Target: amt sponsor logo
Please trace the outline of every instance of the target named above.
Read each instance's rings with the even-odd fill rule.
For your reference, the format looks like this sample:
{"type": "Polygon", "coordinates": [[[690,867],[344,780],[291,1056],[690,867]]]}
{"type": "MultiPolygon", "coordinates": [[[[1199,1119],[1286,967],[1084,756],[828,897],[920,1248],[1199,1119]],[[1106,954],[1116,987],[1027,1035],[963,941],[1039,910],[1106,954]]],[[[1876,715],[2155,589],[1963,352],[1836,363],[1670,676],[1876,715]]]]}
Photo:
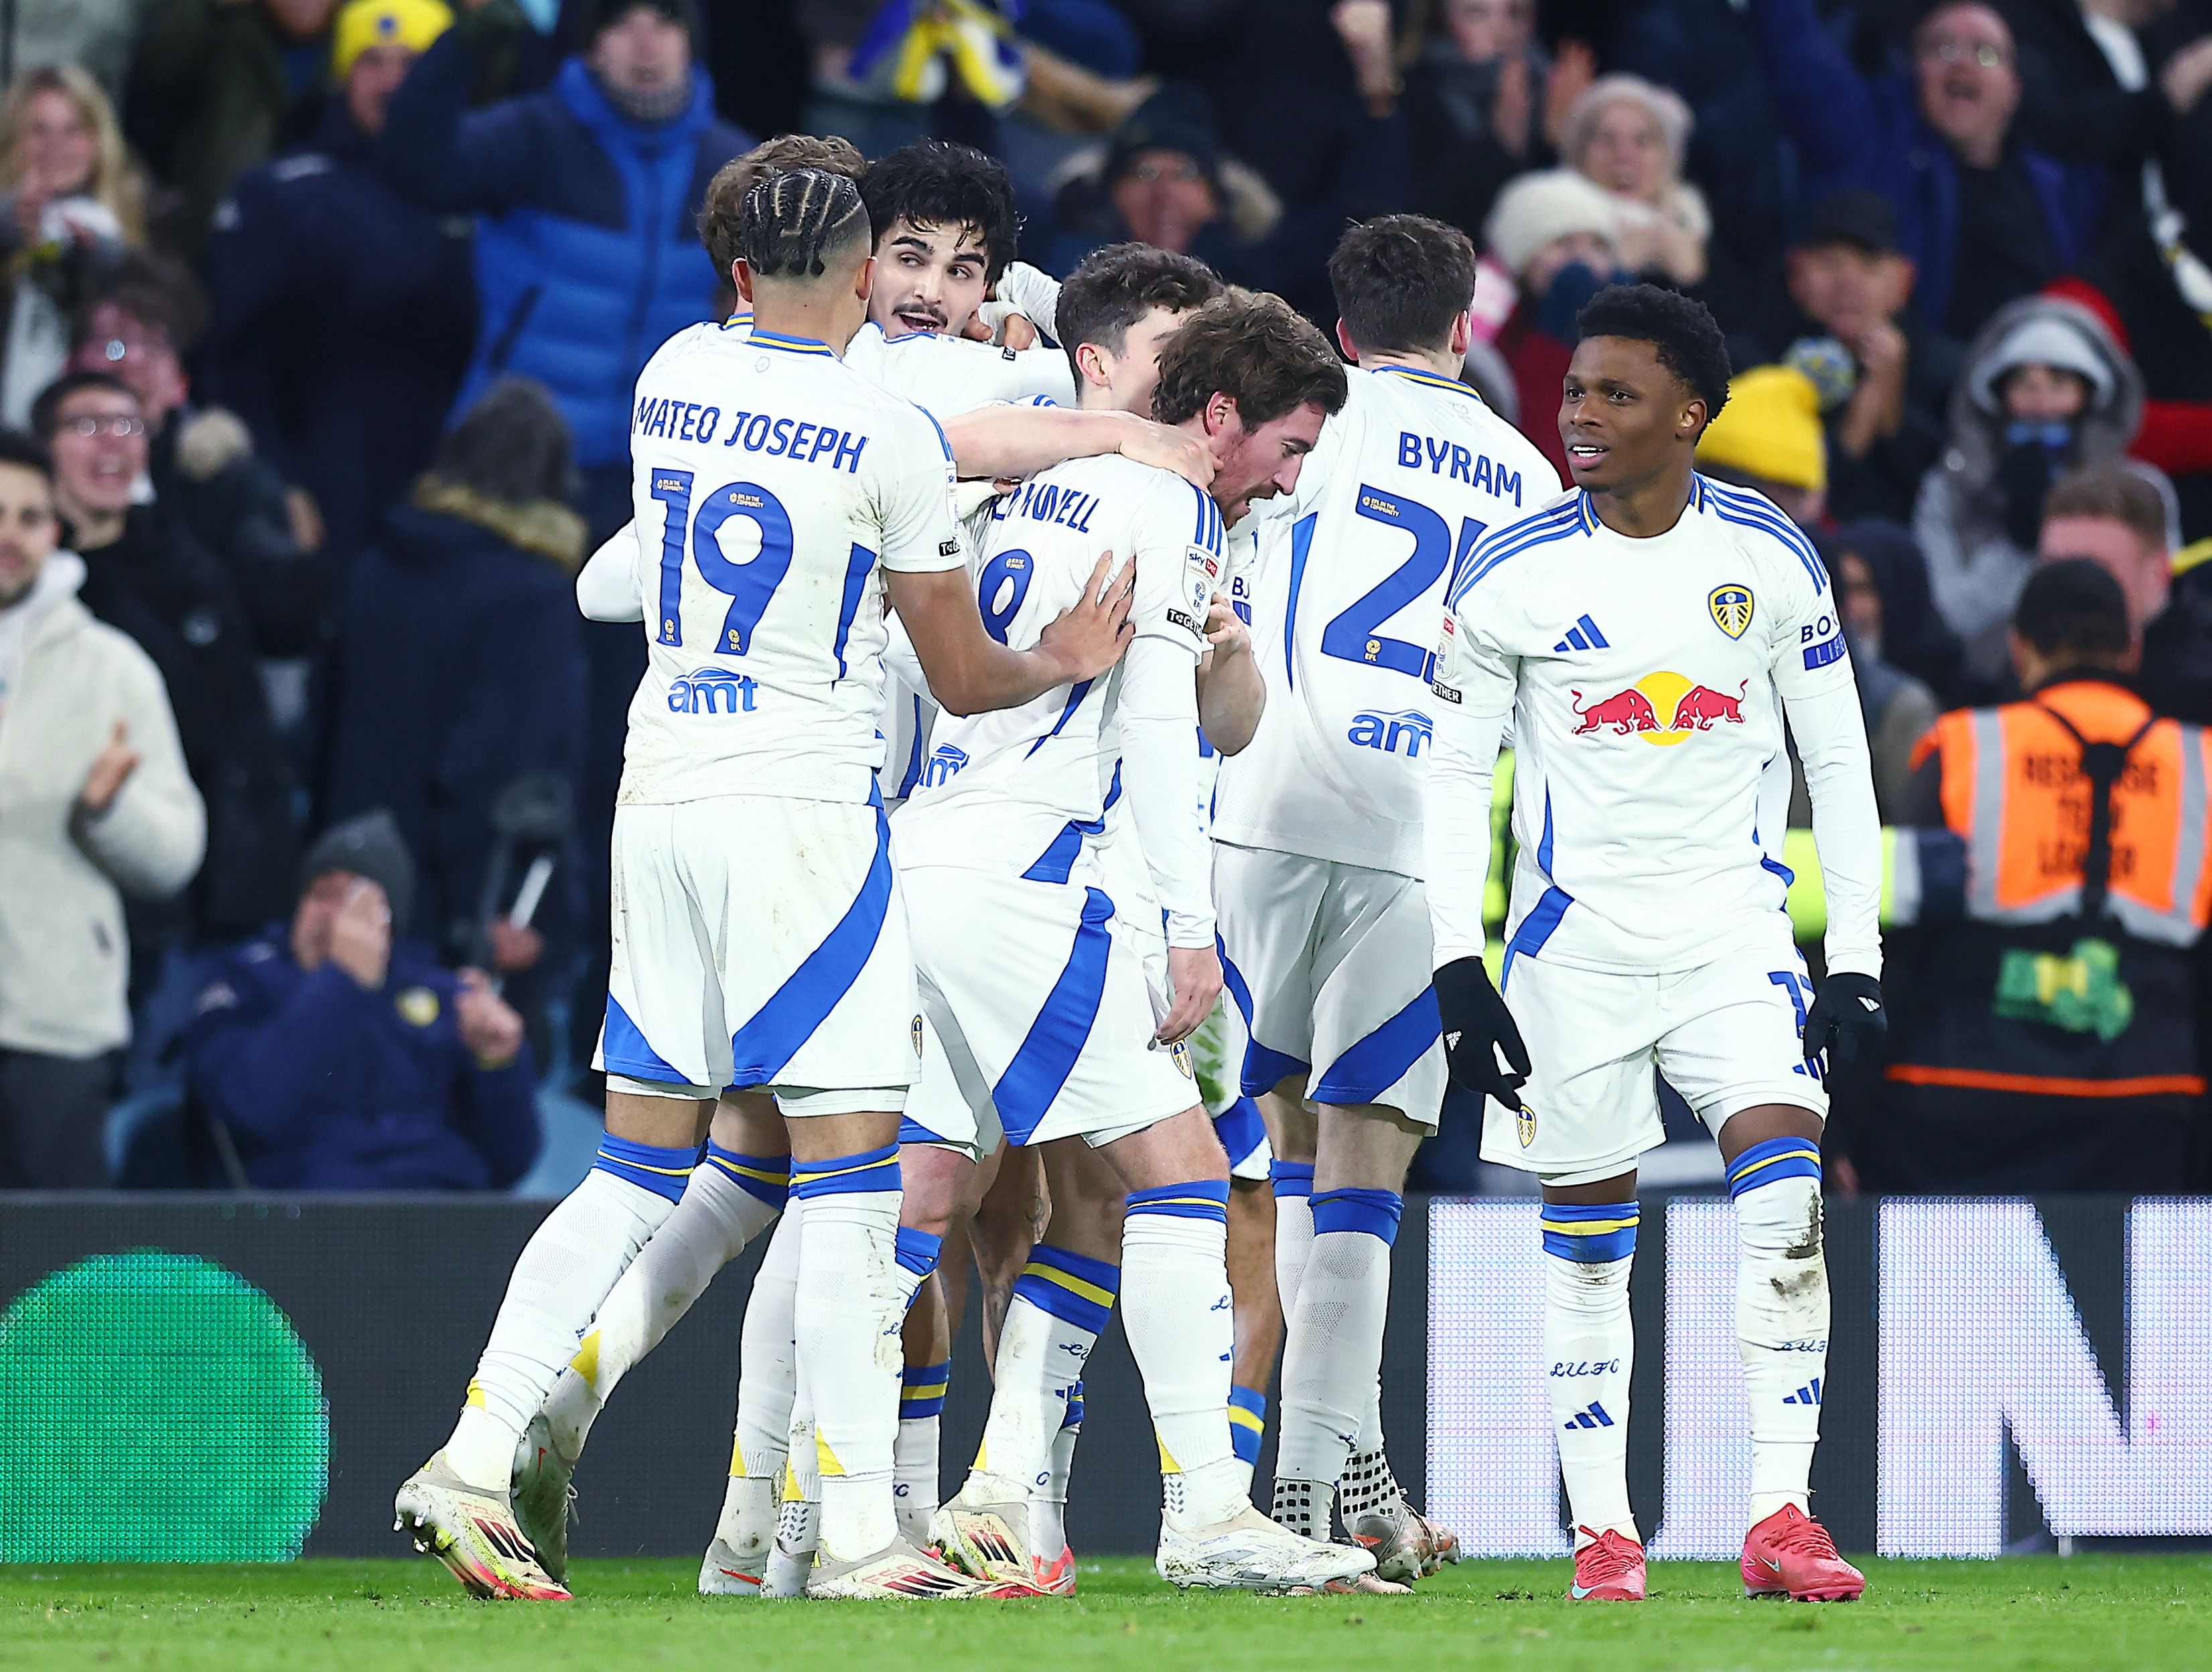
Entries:
{"type": "Polygon", "coordinates": [[[969,763],[969,757],[962,750],[949,744],[937,748],[931,755],[921,780],[925,788],[945,784],[969,763]]]}
{"type": "Polygon", "coordinates": [[[696,669],[672,681],[667,696],[668,710],[678,714],[728,714],[755,711],[757,684],[751,677],[720,668],[709,666],[696,669]]]}
{"type": "Polygon", "coordinates": [[[1432,739],[1433,727],[1431,717],[1416,710],[1389,712],[1362,712],[1356,714],[1346,736],[1352,745],[1395,754],[1402,751],[1408,759],[1418,757],[1423,746],[1432,739]]]}

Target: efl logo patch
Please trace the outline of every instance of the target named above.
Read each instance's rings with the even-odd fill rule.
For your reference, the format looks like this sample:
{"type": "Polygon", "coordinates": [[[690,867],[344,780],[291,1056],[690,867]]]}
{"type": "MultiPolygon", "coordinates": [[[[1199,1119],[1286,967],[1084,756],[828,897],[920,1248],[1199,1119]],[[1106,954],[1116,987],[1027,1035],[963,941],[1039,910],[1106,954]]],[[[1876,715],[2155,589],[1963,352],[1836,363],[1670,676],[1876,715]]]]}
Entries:
{"type": "Polygon", "coordinates": [[[1729,584],[1714,588],[1709,595],[1708,607],[1715,623],[1729,639],[1741,639],[1751,623],[1755,608],[1753,596],[1747,588],[1740,585],[1729,584]]]}

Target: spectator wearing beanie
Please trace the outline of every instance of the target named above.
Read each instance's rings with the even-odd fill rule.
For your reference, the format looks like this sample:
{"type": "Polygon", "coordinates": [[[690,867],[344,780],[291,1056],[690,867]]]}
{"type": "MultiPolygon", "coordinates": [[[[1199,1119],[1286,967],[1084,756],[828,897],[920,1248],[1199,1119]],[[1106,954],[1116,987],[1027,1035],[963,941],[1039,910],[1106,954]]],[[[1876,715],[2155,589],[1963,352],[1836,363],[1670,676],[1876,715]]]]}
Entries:
{"type": "MultiPolygon", "coordinates": [[[[585,550],[582,520],[564,504],[570,471],[568,439],[558,410],[540,388],[516,378],[496,382],[441,443],[435,463],[356,562],[342,614],[327,806],[334,818],[386,808],[420,868],[412,916],[394,909],[397,929],[457,954],[476,944],[476,914],[495,844],[492,806],[517,775],[551,772],[580,793],[586,683],[582,630],[572,587],[585,550]]],[[[539,961],[538,937],[526,931],[495,944],[493,960],[501,974],[515,975],[539,961]]],[[[572,922],[565,886],[551,896],[535,921],[557,941],[572,922]]]]}
{"type": "Polygon", "coordinates": [[[472,349],[477,307],[467,222],[435,215],[398,196],[375,167],[374,150],[392,97],[416,58],[449,27],[451,15],[441,0],[350,0],[335,21],[330,76],[341,96],[331,100],[310,144],[243,173],[217,213],[208,262],[217,318],[211,352],[217,396],[248,423],[258,453],[314,502],[333,558],[348,559],[373,535],[378,520],[427,465],[472,349]]]}
{"type": "Polygon", "coordinates": [[[1719,480],[1760,491],[1802,529],[1817,529],[1825,519],[1826,461],[1818,393],[1809,379],[1794,368],[1764,365],[1737,374],[1730,381],[1727,402],[1700,437],[1695,452],[1700,470],[1719,480]]]}
{"type": "Polygon", "coordinates": [[[1616,207],[1617,244],[1621,265],[1639,277],[1672,288],[1688,289],[1702,284],[1708,273],[1707,245],[1712,222],[1701,192],[1681,177],[1692,124],[1689,108],[1678,94],[1634,75],[1616,74],[1601,77],[1585,91],[1565,117],[1560,143],[1564,161],[1613,196],[1616,207]]]}
{"type": "Polygon", "coordinates": [[[1951,405],[1948,442],[1942,463],[1924,479],[1912,519],[1937,606],[1966,647],[1966,672],[1985,694],[2003,690],[2009,666],[2006,630],[2022,585],[2033,569],[2045,497],[2055,480],[2070,470],[2118,462],[2136,433],[2142,408],[2142,378],[2096,316],[2075,302],[2040,296],[2022,299],[1998,311],[1971,345],[1951,405]]]}
{"type": "Polygon", "coordinates": [[[628,428],[634,381],[649,356],[675,331],[709,317],[720,279],[695,234],[696,215],[714,172],[753,142],[714,114],[713,88],[695,61],[697,17],[690,0],[593,0],[586,10],[586,52],[564,62],[549,88],[471,112],[468,98],[481,64],[464,31],[452,30],[422,57],[392,100],[378,153],[386,176],[404,197],[434,212],[477,214],[477,344],[454,410],[465,411],[496,376],[511,373],[542,383],[561,407],[573,436],[584,513],[594,538],[603,538],[630,518],[628,428]]]}
{"type": "Polygon", "coordinates": [[[410,911],[415,866],[391,815],[378,811],[332,827],[309,849],[293,915],[228,956],[205,984],[184,1043],[189,1092],[201,1116],[225,1127],[255,1188],[295,1190],[476,1190],[506,1188],[526,1171],[539,1146],[532,1066],[520,1017],[494,991],[483,970],[447,971],[394,930],[410,911]]]}
{"type": "MultiPolygon", "coordinates": [[[[1487,264],[1505,273],[1511,283],[1498,289],[1512,301],[1510,309],[1492,303],[1490,317],[1504,313],[1492,344],[1512,372],[1523,431],[1566,478],[1565,451],[1557,428],[1564,381],[1576,338],[1575,316],[1601,288],[1626,277],[1617,260],[1617,209],[1611,196],[1575,170],[1558,168],[1522,175],[1502,192],[1486,224],[1487,264]]],[[[1483,285],[1478,281],[1478,311],[1484,307],[1483,285]]]]}

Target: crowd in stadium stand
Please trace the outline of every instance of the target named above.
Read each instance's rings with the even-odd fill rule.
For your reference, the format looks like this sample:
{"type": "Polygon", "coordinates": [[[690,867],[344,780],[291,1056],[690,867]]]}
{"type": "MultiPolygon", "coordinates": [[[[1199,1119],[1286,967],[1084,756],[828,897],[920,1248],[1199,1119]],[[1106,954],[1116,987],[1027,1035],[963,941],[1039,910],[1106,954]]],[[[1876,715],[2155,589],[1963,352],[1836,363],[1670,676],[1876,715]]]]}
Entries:
{"type": "MultiPolygon", "coordinates": [[[[1407,209],[1462,227],[1485,252],[1466,377],[1563,465],[1553,416],[1581,305],[1628,277],[1700,297],[1726,331],[1737,375],[1702,467],[1768,495],[1821,545],[1854,651],[1881,808],[1899,855],[1888,936],[1897,1055],[1883,1079],[1838,1091],[1829,1164],[1838,1189],[2166,1189],[2212,1182],[2204,1111],[2206,763],[2212,683],[2212,0],[1038,0],[946,14],[903,0],[17,0],[0,30],[0,1187],[507,1188],[532,1167],[548,1100],[596,1101],[587,1063],[605,987],[605,856],[628,702],[644,659],[637,629],[583,622],[569,584],[585,554],[629,518],[629,410],[635,375],[665,337],[731,304],[691,225],[714,169],[769,133],[842,133],[870,155],[934,136],[1002,157],[1023,203],[1022,258],[1057,276],[1101,245],[1133,238],[1189,252],[1331,323],[1325,258],[1348,220],[1407,209]]],[[[1429,1150],[1416,1182],[1464,1187],[1473,1146],[1462,1119],[1429,1150]]]]}

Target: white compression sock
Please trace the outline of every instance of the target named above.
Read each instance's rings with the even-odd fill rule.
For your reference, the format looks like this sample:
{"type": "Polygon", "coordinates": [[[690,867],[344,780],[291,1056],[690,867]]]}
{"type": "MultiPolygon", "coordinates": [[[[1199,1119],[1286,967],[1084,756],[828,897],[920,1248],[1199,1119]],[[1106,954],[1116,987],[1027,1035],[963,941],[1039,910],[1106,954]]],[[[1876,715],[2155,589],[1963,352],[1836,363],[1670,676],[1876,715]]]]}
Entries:
{"type": "Polygon", "coordinates": [[[1737,1328],[1753,1442],[1751,1520],[1753,1525],[1787,1505],[1807,1511],[1810,1467],[1817,1441],[1832,1310],[1825,1261],[1818,1146],[1808,1139],[1779,1139],[1753,1145],[1728,1170],[1740,1237],[1737,1328]]]}
{"type": "Polygon", "coordinates": [[[1029,1499],[1032,1549],[1048,1562],[1070,1546],[1065,1523],[1073,1464],[1081,1432],[1084,1405],[1082,1383],[1079,1380],[1072,1389],[1061,1427],[1053,1440],[1046,1481],[1029,1499]]]}
{"type": "Polygon", "coordinates": [[[1271,1178],[1276,1208],[1275,1266],[1281,1311],[1286,1322],[1293,1314],[1298,1292],[1314,1239],[1311,1204],[1313,1163],[1272,1162],[1271,1178]]]}
{"type": "Polygon", "coordinates": [[[1310,1201],[1314,1236],[1287,1329],[1275,1475],[1275,1519],[1308,1538],[1330,1538],[1335,1487],[1375,1406],[1389,1295],[1390,1252],[1403,1207],[1398,1193],[1377,1189],[1345,1189],[1316,1194],[1310,1201]]]}
{"type": "Polygon", "coordinates": [[[897,1337],[920,1274],[902,1264],[898,1219],[901,1200],[897,1147],[895,1142],[868,1152],[794,1164],[792,1192],[804,1202],[796,1309],[802,1379],[813,1403],[815,1452],[822,1478],[821,1550],[832,1561],[872,1557],[897,1538],[892,1475],[899,1396],[897,1337]]]}
{"type": "Polygon", "coordinates": [[[1240,1491],[1227,1412],[1233,1349],[1233,1316],[1225,1264],[1227,1181],[1202,1181],[1132,1192],[1127,1200],[1122,1254],[1124,1328],[1143,1379],[1160,1450],[1165,1514],[1180,1527],[1194,1529],[1229,1519],[1249,1505],[1240,1491]]]}
{"type": "Polygon", "coordinates": [[[1120,1268],[1039,1243],[1017,1280],[998,1341],[992,1405],[980,1449],[959,1499],[965,1504],[1024,1503],[1050,1481],[1052,1452],[1088,1358],[1108,1320],[1120,1280],[1120,1268]]]}
{"type": "Polygon", "coordinates": [[[583,1341],[544,1407],[556,1449],[570,1462],[580,1455],[592,1425],[623,1376],[657,1346],[725,1265],[777,1218],[783,1207],[788,1179],[788,1157],[750,1157],[726,1151],[711,1143],[673,1210],[608,1294],[583,1341]]]}
{"type": "Polygon", "coordinates": [[[511,1476],[515,1445],[574,1354],[590,1321],[633,1258],[671,1213],[684,1190],[697,1152],[633,1143],[609,1134],[603,1138],[592,1168],[582,1183],[547,1216],[519,1256],[458,1423],[445,1449],[448,1465],[470,1486],[505,1493],[511,1476]]]}
{"type": "Polygon", "coordinates": [[[1620,1204],[1577,1206],[1547,1203],[1541,1207],[1545,1275],[1544,1352],[1553,1418],[1571,1513],[1577,1526],[1595,1535],[1615,1529],[1640,1542],[1628,1499],[1626,1463],[1634,1344],[1629,1304],[1629,1283],[1639,1214],[1633,1201],[1620,1204]]]}
{"type": "Polygon", "coordinates": [[[799,1248],[799,1210],[793,1201],[771,1237],[749,1297],[742,1328],[737,1420],[729,1483],[716,1536],[741,1557],[764,1559],[774,1541],[797,1387],[794,1309],[799,1248]]]}

